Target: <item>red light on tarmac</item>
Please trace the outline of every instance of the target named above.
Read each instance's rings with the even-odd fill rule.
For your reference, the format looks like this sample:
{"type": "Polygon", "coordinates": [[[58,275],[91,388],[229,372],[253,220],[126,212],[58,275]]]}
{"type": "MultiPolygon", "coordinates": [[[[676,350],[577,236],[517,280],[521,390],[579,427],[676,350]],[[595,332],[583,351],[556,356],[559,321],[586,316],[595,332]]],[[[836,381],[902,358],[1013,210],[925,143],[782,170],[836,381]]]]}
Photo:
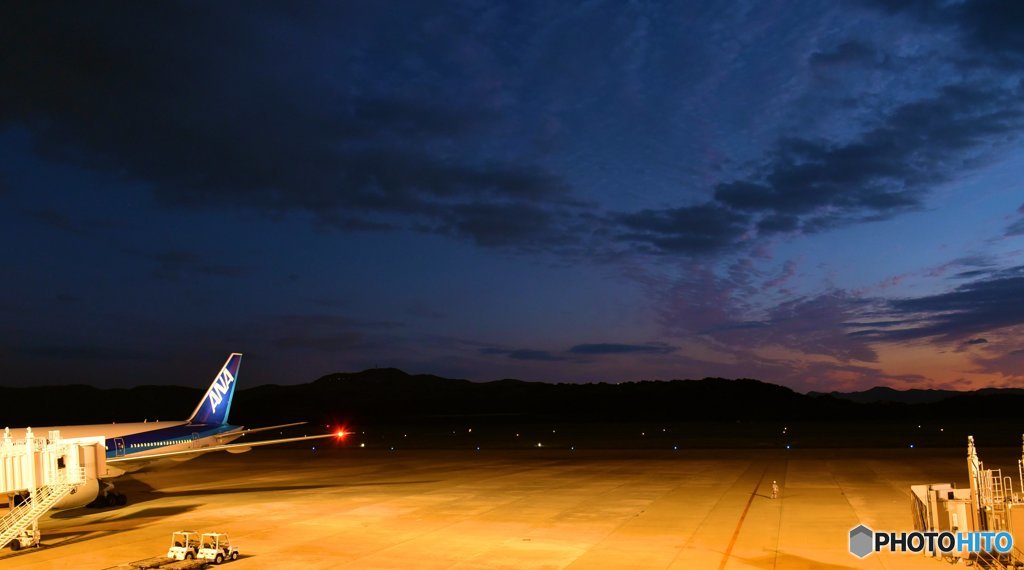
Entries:
{"type": "Polygon", "coordinates": [[[335,436],[339,439],[344,439],[347,434],[346,432],[342,430],[338,430],[335,436]]]}

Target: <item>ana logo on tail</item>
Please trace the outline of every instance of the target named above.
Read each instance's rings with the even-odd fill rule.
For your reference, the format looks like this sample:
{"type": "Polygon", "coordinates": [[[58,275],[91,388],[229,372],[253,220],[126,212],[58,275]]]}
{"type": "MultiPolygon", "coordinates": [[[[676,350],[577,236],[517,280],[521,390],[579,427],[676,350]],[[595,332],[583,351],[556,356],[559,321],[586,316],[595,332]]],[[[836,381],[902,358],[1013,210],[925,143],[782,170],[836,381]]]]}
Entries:
{"type": "Polygon", "coordinates": [[[223,400],[224,396],[228,391],[229,387],[236,379],[227,368],[224,368],[214,381],[209,391],[209,396],[211,404],[211,412],[216,413],[218,407],[223,400]]]}

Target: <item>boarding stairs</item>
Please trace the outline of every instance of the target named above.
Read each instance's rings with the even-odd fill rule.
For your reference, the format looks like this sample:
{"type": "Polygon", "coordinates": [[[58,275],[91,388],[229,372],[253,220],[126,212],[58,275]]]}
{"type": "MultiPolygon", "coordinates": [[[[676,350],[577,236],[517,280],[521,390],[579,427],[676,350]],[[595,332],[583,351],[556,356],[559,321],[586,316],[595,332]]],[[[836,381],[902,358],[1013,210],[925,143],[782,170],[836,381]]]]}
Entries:
{"type": "Polygon", "coordinates": [[[7,514],[0,519],[0,547],[7,544],[16,537],[20,535],[31,527],[45,514],[62,499],[68,495],[80,484],[85,480],[85,468],[78,467],[76,473],[68,473],[66,469],[63,474],[55,477],[55,481],[36,490],[20,505],[11,509],[7,514]]]}

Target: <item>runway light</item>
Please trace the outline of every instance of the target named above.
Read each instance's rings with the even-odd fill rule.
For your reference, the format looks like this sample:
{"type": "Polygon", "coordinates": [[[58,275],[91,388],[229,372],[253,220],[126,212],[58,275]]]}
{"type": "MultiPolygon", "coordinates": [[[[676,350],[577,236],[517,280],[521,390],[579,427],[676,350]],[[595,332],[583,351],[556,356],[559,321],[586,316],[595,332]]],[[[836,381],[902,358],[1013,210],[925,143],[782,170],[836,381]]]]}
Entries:
{"type": "Polygon", "coordinates": [[[788,443],[785,447],[787,448],[785,449],[791,449],[791,447],[788,443]]]}
{"type": "Polygon", "coordinates": [[[344,430],[338,430],[335,435],[336,435],[336,438],[340,440],[345,438],[347,434],[344,430]]]}
{"type": "Polygon", "coordinates": [[[673,450],[676,451],[678,451],[678,446],[673,446],[673,450]]]}
{"type": "Polygon", "coordinates": [[[912,450],[915,446],[912,442],[909,446],[912,450]]]}
{"type": "Polygon", "coordinates": [[[360,448],[365,448],[365,443],[360,443],[360,448]]]}

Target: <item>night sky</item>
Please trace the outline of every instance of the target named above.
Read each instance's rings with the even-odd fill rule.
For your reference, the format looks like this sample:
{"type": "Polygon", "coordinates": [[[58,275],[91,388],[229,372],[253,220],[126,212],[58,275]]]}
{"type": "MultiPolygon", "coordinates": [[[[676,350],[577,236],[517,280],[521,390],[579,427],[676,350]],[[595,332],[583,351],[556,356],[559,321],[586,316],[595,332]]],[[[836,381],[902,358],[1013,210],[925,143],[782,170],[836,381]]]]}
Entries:
{"type": "Polygon", "coordinates": [[[230,351],[244,351],[243,386],[310,381],[324,374],[380,366],[475,380],[620,381],[657,378],[752,377],[802,390],[1024,386],[1024,3],[1015,0],[948,2],[366,2],[6,3],[0,10],[0,385],[87,383],[111,387],[162,382],[205,387],[230,351]]]}

